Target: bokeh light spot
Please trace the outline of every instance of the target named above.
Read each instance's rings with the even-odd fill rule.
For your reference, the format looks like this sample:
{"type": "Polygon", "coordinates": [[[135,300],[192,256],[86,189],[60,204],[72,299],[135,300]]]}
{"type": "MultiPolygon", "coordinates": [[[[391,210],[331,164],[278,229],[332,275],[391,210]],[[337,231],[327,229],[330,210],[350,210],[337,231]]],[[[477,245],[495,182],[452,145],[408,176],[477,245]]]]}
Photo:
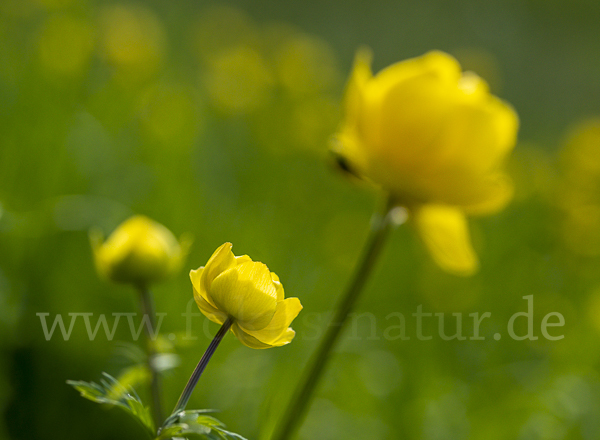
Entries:
{"type": "Polygon", "coordinates": [[[70,76],[80,76],[88,66],[95,43],[94,27],[88,21],[69,15],[56,15],[48,20],[41,34],[39,45],[39,53],[41,66],[52,73],[70,76]]]}
{"type": "Polygon", "coordinates": [[[131,75],[145,77],[157,70],[163,60],[166,43],[166,38],[162,23],[152,11],[140,5],[116,5],[105,6],[100,15],[100,24],[102,43],[102,54],[109,63],[131,75]]]}
{"type": "Polygon", "coordinates": [[[206,76],[206,83],[207,91],[217,109],[226,113],[239,113],[251,111],[263,105],[266,101],[273,82],[272,73],[260,53],[249,47],[242,46],[220,53],[209,66],[206,76]]]}

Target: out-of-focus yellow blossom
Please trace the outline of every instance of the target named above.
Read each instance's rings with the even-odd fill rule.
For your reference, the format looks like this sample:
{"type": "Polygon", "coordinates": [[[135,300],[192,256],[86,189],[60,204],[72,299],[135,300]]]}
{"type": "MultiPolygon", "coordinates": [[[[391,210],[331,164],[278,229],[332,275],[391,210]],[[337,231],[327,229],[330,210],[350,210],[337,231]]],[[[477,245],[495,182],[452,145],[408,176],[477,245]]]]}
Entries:
{"type": "Polygon", "coordinates": [[[504,207],[512,195],[512,185],[503,170],[505,159],[515,145],[519,119],[510,105],[490,94],[486,83],[474,73],[463,73],[457,61],[445,53],[434,51],[419,57],[394,64],[373,77],[370,67],[370,53],[360,50],[346,93],[345,119],[336,138],[334,151],[352,172],[383,187],[392,194],[397,204],[407,207],[413,213],[413,221],[436,262],[444,269],[457,274],[469,275],[477,269],[478,263],[470,242],[465,214],[490,214],[504,207]]]}
{"type": "Polygon", "coordinates": [[[283,22],[257,23],[240,8],[218,4],[203,8],[194,27],[192,39],[195,51],[202,66],[200,78],[210,104],[224,116],[247,117],[248,125],[257,140],[256,144],[269,149],[276,154],[294,154],[301,150],[323,153],[322,146],[327,140],[339,121],[337,98],[342,77],[334,52],[327,42],[313,35],[307,34],[283,22]]]}
{"type": "Polygon", "coordinates": [[[553,190],[556,184],[556,170],[554,166],[554,158],[543,146],[523,142],[519,142],[519,147],[511,157],[508,166],[511,176],[514,180],[515,184],[515,192],[514,197],[515,201],[522,202],[533,197],[540,197],[546,200],[554,198],[553,190]]]}
{"type": "Polygon", "coordinates": [[[600,118],[593,118],[579,123],[570,131],[559,158],[560,178],[555,199],[564,214],[562,226],[565,243],[573,251],[583,255],[592,256],[600,254],[600,118]]]}
{"type": "Polygon", "coordinates": [[[587,316],[588,320],[595,330],[600,334],[600,287],[598,287],[591,292],[590,293],[586,306],[587,316]]]}
{"type": "Polygon", "coordinates": [[[265,104],[273,83],[273,78],[269,67],[259,52],[249,47],[240,46],[217,55],[208,66],[205,78],[208,92],[214,104],[220,111],[231,114],[236,114],[249,112],[265,104]]]}
{"type": "Polygon", "coordinates": [[[225,243],[216,250],[205,266],[190,272],[190,277],[193,285],[194,297],[199,308],[206,317],[215,323],[222,324],[229,318],[233,320],[231,330],[242,343],[251,348],[261,349],[288,344],[296,334],[290,325],[302,308],[298,298],[284,298],[283,287],[277,275],[273,273],[262,263],[253,261],[247,256],[233,256],[231,243],[225,243]]]}
{"type": "Polygon", "coordinates": [[[146,78],[155,72],[161,64],[166,44],[165,32],[162,24],[156,15],[149,9],[142,6],[132,5],[111,5],[103,8],[100,19],[100,34],[102,45],[102,53],[105,59],[117,68],[119,72],[135,78],[146,78]]]}
{"type": "Polygon", "coordinates": [[[94,31],[91,24],[82,19],[67,15],[57,15],[48,20],[40,37],[39,48],[40,60],[43,67],[51,72],[69,76],[81,75],[88,64],[94,47],[94,31]]]}
{"type": "Polygon", "coordinates": [[[281,37],[277,40],[278,44],[274,56],[274,63],[279,82],[290,94],[300,97],[313,94],[327,93],[340,83],[340,75],[333,49],[323,40],[307,34],[297,33],[281,37]]]}
{"type": "Polygon", "coordinates": [[[202,126],[197,103],[193,97],[192,91],[183,86],[176,84],[153,84],[140,98],[140,122],[144,133],[150,141],[158,141],[164,145],[168,145],[171,151],[181,148],[187,148],[191,147],[202,126]]]}
{"type": "Polygon", "coordinates": [[[81,6],[84,2],[80,0],[34,0],[38,3],[49,9],[56,9],[63,8],[71,6],[81,6]]]}
{"type": "Polygon", "coordinates": [[[242,10],[231,5],[213,4],[203,8],[194,27],[194,43],[198,54],[201,60],[209,65],[220,58],[221,54],[229,51],[237,47],[245,47],[257,50],[263,46],[259,28],[253,20],[242,10]]]}
{"type": "Polygon", "coordinates": [[[123,222],[108,238],[103,244],[101,233],[94,231],[90,235],[97,271],[101,276],[111,281],[119,283],[130,283],[142,286],[165,279],[180,269],[183,260],[187,254],[191,242],[190,238],[184,238],[180,244],[171,232],[164,226],[144,216],[136,215],[123,222]]]}

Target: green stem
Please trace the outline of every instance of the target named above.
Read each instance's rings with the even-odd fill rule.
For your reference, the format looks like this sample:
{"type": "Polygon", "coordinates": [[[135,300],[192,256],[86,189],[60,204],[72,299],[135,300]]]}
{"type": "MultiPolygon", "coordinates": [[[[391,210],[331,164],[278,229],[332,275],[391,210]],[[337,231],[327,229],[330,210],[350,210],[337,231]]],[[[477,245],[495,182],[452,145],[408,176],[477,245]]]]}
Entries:
{"type": "Polygon", "coordinates": [[[151,383],[150,388],[152,404],[151,408],[154,423],[157,427],[162,424],[163,418],[161,400],[161,386],[159,373],[156,368],[154,363],[156,355],[155,345],[153,339],[156,335],[152,333],[156,331],[156,327],[154,306],[151,293],[145,286],[139,286],[140,299],[143,315],[148,317],[148,325],[144,326],[146,329],[146,342],[147,364],[151,374],[151,383]]]}
{"type": "Polygon", "coordinates": [[[292,437],[302,423],[318,382],[331,355],[332,350],[336,343],[353,309],[381,251],[391,228],[396,222],[394,218],[394,204],[392,199],[388,197],[382,212],[373,217],[369,236],[360,261],[355,270],[354,275],[344,295],[340,300],[333,318],[310,363],[305,371],[303,379],[296,388],[294,395],[283,416],[271,440],[286,440],[292,437]]]}
{"type": "Polygon", "coordinates": [[[193,372],[180,397],[175,408],[172,413],[172,416],[181,411],[184,410],[199,379],[201,375],[218,346],[221,341],[233,323],[232,319],[228,318],[223,324],[217,333],[202,357],[193,372]]]}

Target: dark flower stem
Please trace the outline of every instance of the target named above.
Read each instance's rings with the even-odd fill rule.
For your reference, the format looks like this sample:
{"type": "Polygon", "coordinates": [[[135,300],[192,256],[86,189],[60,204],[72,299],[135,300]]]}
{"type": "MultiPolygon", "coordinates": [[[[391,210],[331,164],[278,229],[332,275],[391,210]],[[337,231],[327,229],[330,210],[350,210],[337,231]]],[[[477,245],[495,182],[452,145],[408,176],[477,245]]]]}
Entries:
{"type": "Polygon", "coordinates": [[[151,383],[150,387],[152,406],[151,405],[153,420],[156,426],[160,426],[163,419],[161,399],[161,386],[159,373],[156,368],[155,363],[156,352],[155,345],[155,341],[157,329],[156,327],[154,306],[151,291],[145,286],[139,286],[140,297],[140,301],[143,314],[142,320],[147,315],[148,325],[144,326],[146,330],[146,344],[147,362],[151,375],[151,383]]]}
{"type": "Polygon", "coordinates": [[[232,319],[228,318],[222,325],[197,365],[183,391],[172,414],[173,415],[185,409],[186,406],[197,383],[200,377],[219,344],[233,323],[232,319]]]}
{"type": "Polygon", "coordinates": [[[304,373],[303,379],[299,383],[291,400],[271,440],[287,440],[291,438],[302,423],[318,383],[331,356],[331,352],[335,345],[341,333],[380,254],[389,232],[394,224],[400,223],[394,217],[394,204],[392,199],[388,197],[382,212],[373,216],[369,237],[363,251],[362,257],[355,269],[353,277],[345,293],[340,299],[333,318],[325,334],[304,373]]]}

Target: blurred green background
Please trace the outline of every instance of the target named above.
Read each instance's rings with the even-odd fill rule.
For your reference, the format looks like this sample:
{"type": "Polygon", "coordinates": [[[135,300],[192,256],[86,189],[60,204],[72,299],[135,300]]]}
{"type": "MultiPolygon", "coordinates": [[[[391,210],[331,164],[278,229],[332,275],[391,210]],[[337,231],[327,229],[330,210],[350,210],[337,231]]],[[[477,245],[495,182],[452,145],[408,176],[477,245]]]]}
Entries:
{"type": "Polygon", "coordinates": [[[57,333],[47,342],[37,313],[49,313],[50,324],[57,314],[80,313],[109,314],[137,312],[136,294],[130,288],[103,283],[95,274],[88,238],[89,228],[98,226],[107,234],[132,213],[147,214],[179,235],[190,231],[196,238],[182,273],[154,289],[158,312],[166,313],[161,332],[178,336],[174,343],[182,363],[165,377],[165,407],[172,406],[217,327],[202,317],[193,317],[194,340],[185,340],[185,312],[193,292],[186,272],[203,264],[219,245],[231,240],[234,252],[264,262],[281,277],[287,296],[299,296],[305,308],[293,325],[298,334],[291,345],[271,350],[250,350],[229,335],[212,360],[192,398],[190,408],[217,408],[228,428],[251,439],[267,438],[320,334],[360,252],[378,196],[374,189],[349,183],[330,164],[326,146],[340,119],[340,100],[355,50],[364,43],[374,50],[374,70],[435,48],[448,52],[489,81],[493,92],[512,103],[521,117],[520,140],[509,165],[518,190],[512,204],[499,215],[471,221],[474,244],[481,259],[481,272],[472,278],[455,278],[436,268],[408,225],[396,230],[360,302],[357,313],[333,359],[299,437],[303,439],[600,439],[600,10],[597,0],[414,1],[242,1],[225,3],[192,1],[3,0],[0,4],[0,358],[0,438],[143,439],[142,429],[124,414],[84,400],[64,382],[68,379],[98,380],[103,370],[116,376],[125,364],[121,342],[133,343],[128,326],[120,325],[112,342],[102,332],[91,342],[80,320],[67,342],[57,333]],[[480,328],[485,340],[445,341],[438,337],[436,321],[428,318],[424,333],[434,335],[431,341],[418,341],[412,315],[421,304],[424,312],[445,313],[448,334],[453,334],[452,313],[464,314],[464,335],[472,335],[469,313],[492,313],[480,328]],[[528,310],[525,295],[533,295],[535,341],[506,338],[506,324],[514,313],[528,310]],[[540,336],[541,321],[548,312],[561,312],[566,325],[549,331],[565,338],[554,342],[540,336]],[[408,341],[385,337],[398,312],[406,316],[408,341]]]}

